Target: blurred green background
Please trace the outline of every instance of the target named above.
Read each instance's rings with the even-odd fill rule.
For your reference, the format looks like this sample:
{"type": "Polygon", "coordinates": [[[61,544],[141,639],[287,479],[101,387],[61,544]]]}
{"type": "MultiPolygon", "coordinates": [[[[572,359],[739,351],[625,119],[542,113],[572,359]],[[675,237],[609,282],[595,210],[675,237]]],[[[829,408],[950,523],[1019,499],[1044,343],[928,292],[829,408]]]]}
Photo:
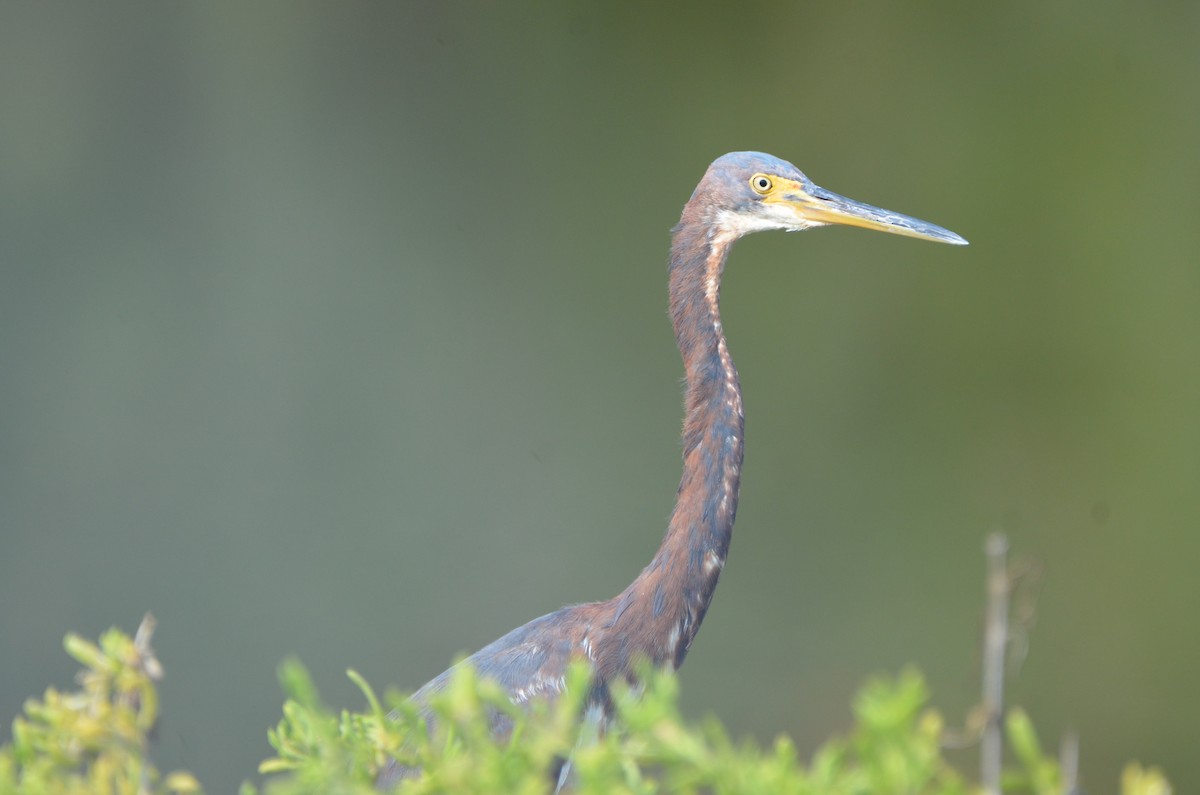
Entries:
{"type": "Polygon", "coordinates": [[[0,16],[0,717],[6,724],[27,696],[70,681],[62,634],[134,626],[147,608],[161,619],[157,645],[167,670],[157,760],[194,770],[212,793],[231,792],[268,752],[264,730],[279,718],[278,661],[297,652],[335,706],[362,706],[343,669],[354,666],[374,684],[414,689],[462,653],[564,603],[611,597],[637,573],[658,544],[678,479],[681,369],[665,313],[666,233],[710,160],[731,149],[762,149],[793,161],[826,188],[950,227],[972,241],[967,250],[844,229],[749,238],[733,253],[723,296],[725,325],[744,385],[748,441],[738,529],[721,589],[682,675],[687,709],[764,740],[788,731],[805,751],[848,724],[848,699],[865,675],[913,661],[928,671],[939,703],[957,720],[977,698],[984,534],[999,527],[1043,575],[1011,698],[1029,706],[1049,741],[1077,729],[1088,792],[1114,792],[1118,766],[1129,757],[1165,765],[1182,793],[1200,789],[1193,725],[1198,713],[1200,402],[1200,4],[1094,2],[863,4],[436,3],[3,4],[0,16]]]}

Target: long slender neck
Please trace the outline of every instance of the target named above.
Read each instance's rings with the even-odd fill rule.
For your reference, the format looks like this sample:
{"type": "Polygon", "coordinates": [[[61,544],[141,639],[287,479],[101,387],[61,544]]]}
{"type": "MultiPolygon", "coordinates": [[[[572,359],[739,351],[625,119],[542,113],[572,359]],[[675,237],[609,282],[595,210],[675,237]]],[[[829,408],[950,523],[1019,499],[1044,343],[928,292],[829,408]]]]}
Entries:
{"type": "MultiPolygon", "coordinates": [[[[674,231],[670,260],[671,315],[686,374],[685,421],[683,431],[683,471],[675,506],[663,541],[653,560],[632,584],[613,601],[615,612],[612,625],[625,640],[620,656],[639,655],[678,667],[683,661],[708,608],[726,558],[736,512],[743,455],[743,409],[738,376],[726,346],[719,314],[719,291],[722,272],[734,235],[716,232],[685,210],[684,218],[674,231]]],[[[617,669],[622,661],[609,662],[617,669]]]]}
{"type": "MultiPolygon", "coordinates": [[[[682,559],[687,564],[673,581],[685,599],[691,595],[695,614],[689,632],[683,632],[689,645],[709,604],[727,554],[735,518],[743,459],[743,404],[738,375],[726,344],[719,313],[719,294],[722,274],[733,238],[730,234],[706,234],[704,228],[681,224],[674,234],[670,264],[671,313],[676,337],[685,368],[686,391],[683,436],[683,471],[674,510],[656,559],[682,559]]],[[[680,663],[686,647],[679,654],[680,663]]]]}

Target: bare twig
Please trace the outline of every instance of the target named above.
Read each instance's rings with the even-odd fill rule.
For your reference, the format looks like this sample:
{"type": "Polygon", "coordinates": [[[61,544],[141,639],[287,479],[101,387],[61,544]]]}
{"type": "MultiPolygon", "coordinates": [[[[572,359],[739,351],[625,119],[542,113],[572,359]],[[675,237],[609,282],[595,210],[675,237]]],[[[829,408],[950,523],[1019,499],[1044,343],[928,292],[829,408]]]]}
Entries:
{"type": "Polygon", "coordinates": [[[156,627],[156,620],[152,614],[146,612],[136,632],[134,639],[134,644],[139,656],[139,661],[142,669],[151,680],[160,681],[163,677],[163,669],[151,646],[151,639],[156,627]]]}
{"type": "Polygon", "coordinates": [[[981,783],[988,795],[1001,795],[1001,775],[1003,744],[1004,696],[1004,668],[1008,639],[1008,615],[1010,588],[1011,584],[1007,564],[1008,540],[1002,533],[992,533],[986,540],[985,548],[987,559],[987,610],[984,640],[982,701],[985,721],[981,743],[981,783]]]}
{"type": "Polygon", "coordinates": [[[1081,791],[1078,785],[1079,751],[1079,739],[1077,734],[1072,731],[1064,735],[1060,743],[1059,762],[1062,784],[1062,795],[1080,795],[1081,791]]]}

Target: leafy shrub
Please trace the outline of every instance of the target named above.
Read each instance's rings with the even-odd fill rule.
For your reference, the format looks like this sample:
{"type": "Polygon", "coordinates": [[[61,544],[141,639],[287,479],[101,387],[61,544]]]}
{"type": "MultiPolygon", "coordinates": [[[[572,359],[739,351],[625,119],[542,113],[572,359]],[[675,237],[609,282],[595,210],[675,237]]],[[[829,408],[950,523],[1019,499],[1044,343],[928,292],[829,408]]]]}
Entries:
{"type": "MultiPolygon", "coordinates": [[[[431,702],[440,725],[431,736],[413,705],[392,695],[393,718],[361,676],[349,673],[367,701],[367,711],[335,713],[322,706],[309,675],[297,661],[281,666],[281,681],[288,696],[279,725],[268,734],[276,755],[261,765],[263,795],[370,795],[378,772],[393,757],[423,770],[422,777],[402,782],[397,791],[411,795],[441,793],[548,793],[555,788],[550,773],[562,759],[570,759],[572,791],[581,795],[727,794],[802,795],[968,795],[984,791],[953,768],[942,754],[945,719],[930,706],[927,685],[915,669],[868,681],[854,700],[855,726],[847,736],[829,741],[805,765],[791,740],[782,736],[768,747],[732,739],[716,719],[689,725],[678,713],[678,681],[670,672],[646,671],[640,695],[618,687],[613,692],[619,720],[604,734],[580,719],[580,697],[567,695],[552,706],[541,705],[528,715],[510,704],[498,687],[461,666],[450,687],[431,702]],[[495,745],[488,735],[487,708],[513,714],[517,724],[509,742],[495,745]]],[[[105,632],[97,646],[72,634],[65,639],[68,652],[83,665],[78,690],[64,694],[50,688],[41,700],[30,700],[13,725],[13,742],[0,749],[0,795],[143,795],[201,793],[197,779],[182,771],[161,776],[148,758],[148,734],[157,716],[156,682],[162,671],[148,643],[152,624],[146,622],[133,640],[116,629],[105,632]]],[[[1005,771],[1004,792],[1058,795],[1064,786],[1058,762],[1043,752],[1027,714],[1016,709],[1008,714],[1007,735],[1015,764],[1005,771]]],[[[1170,795],[1170,785],[1159,770],[1129,764],[1120,783],[1122,795],[1170,795]]],[[[585,693],[589,673],[582,667],[570,671],[568,694],[585,693]]],[[[261,788],[247,782],[241,795],[255,795],[261,788]]]]}

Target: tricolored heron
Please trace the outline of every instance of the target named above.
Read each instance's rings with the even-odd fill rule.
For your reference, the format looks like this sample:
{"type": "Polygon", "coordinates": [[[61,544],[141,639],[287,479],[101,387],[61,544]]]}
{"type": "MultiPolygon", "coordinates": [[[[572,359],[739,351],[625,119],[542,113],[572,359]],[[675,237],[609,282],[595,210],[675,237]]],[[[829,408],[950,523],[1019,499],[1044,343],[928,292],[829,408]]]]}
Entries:
{"type": "MultiPolygon", "coordinates": [[[[526,623],[465,659],[481,676],[498,681],[515,704],[554,698],[564,690],[566,669],[574,659],[588,660],[595,672],[588,707],[603,720],[608,709],[607,683],[632,677],[637,661],[680,667],[706,614],[726,558],[736,513],[743,456],[743,410],[738,375],[726,344],[719,312],[720,281],[730,249],[738,237],[764,230],[797,231],[824,225],[842,224],[963,246],[968,242],[953,232],[924,221],[854,201],[819,187],[789,162],[756,151],[725,154],[713,162],[689,199],[673,232],[668,266],[670,311],[686,374],[683,473],[664,539],[650,563],[623,592],[608,600],[569,606],[526,623]]],[[[413,697],[418,704],[447,685],[453,668],[424,685],[413,697]]],[[[502,738],[511,731],[511,720],[500,714],[492,716],[492,733],[502,738]]],[[[380,777],[384,786],[411,772],[394,763],[380,777]]]]}

